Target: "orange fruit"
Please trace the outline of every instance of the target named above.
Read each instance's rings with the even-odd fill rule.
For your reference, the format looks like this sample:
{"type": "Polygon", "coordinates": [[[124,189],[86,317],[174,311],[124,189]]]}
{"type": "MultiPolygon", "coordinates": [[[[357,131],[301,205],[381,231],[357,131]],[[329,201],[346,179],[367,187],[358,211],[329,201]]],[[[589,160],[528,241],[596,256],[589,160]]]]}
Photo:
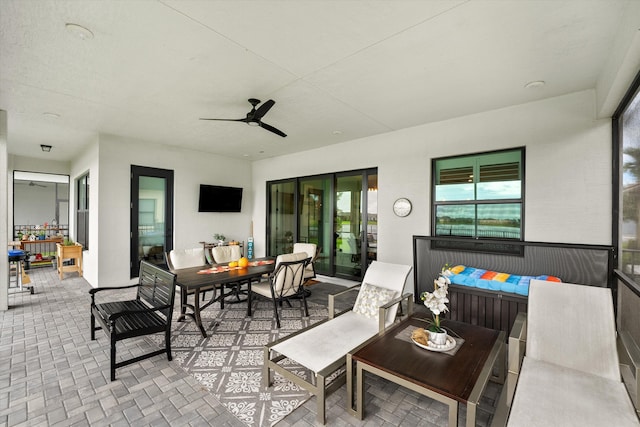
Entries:
{"type": "Polygon", "coordinates": [[[238,266],[238,261],[232,261],[227,265],[231,268],[234,268],[238,266]]]}
{"type": "Polygon", "coordinates": [[[244,257],[243,257],[238,260],[238,266],[242,268],[244,268],[248,266],[249,265],[249,261],[248,258],[244,257]]]}

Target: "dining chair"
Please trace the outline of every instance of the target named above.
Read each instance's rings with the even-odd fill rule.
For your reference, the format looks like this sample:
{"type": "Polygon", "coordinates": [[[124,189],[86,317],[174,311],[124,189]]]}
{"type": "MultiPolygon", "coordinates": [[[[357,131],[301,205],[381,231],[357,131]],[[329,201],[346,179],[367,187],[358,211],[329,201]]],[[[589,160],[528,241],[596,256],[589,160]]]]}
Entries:
{"type": "Polygon", "coordinates": [[[238,260],[242,257],[241,250],[239,245],[226,245],[222,246],[216,246],[211,248],[211,252],[215,263],[220,264],[238,260]]]}
{"type": "Polygon", "coordinates": [[[299,242],[294,244],[293,249],[293,253],[306,252],[310,260],[310,261],[305,268],[304,279],[305,283],[310,280],[315,278],[316,274],[314,266],[314,263],[317,257],[317,245],[313,243],[305,243],[299,242]]]}
{"type": "Polygon", "coordinates": [[[306,252],[295,253],[279,255],[276,259],[274,272],[270,276],[268,281],[259,283],[252,285],[248,303],[252,304],[254,295],[258,295],[273,300],[274,316],[276,320],[277,328],[281,328],[280,318],[278,312],[278,305],[282,306],[285,301],[291,306],[289,300],[293,298],[301,298],[301,308],[304,308],[305,317],[309,316],[307,303],[303,288],[305,273],[305,268],[310,260],[306,252]]]}
{"type": "MultiPolygon", "coordinates": [[[[203,266],[207,265],[205,254],[205,250],[202,246],[198,248],[178,249],[174,249],[168,252],[165,252],[165,261],[170,271],[173,271],[179,269],[203,266]]],[[[203,300],[204,300],[206,291],[213,290],[215,295],[215,286],[204,288],[201,291],[203,300]]],[[[186,296],[193,294],[193,291],[184,294],[181,289],[182,300],[184,304],[186,301],[186,296]]]]}
{"type": "MultiPolygon", "coordinates": [[[[238,261],[242,256],[241,250],[239,245],[225,245],[221,246],[215,246],[211,248],[211,253],[215,264],[225,264],[234,261],[238,261]]],[[[235,300],[226,301],[229,303],[234,303],[243,301],[245,300],[240,298],[240,294],[245,294],[246,290],[242,289],[242,283],[231,283],[224,286],[229,290],[223,298],[227,296],[235,296],[235,300]]]]}

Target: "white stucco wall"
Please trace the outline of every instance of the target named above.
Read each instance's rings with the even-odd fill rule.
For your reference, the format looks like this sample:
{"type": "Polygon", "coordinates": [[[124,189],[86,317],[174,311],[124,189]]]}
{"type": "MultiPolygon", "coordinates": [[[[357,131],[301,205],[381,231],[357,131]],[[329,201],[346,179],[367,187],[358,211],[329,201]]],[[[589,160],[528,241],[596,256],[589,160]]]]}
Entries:
{"type": "Polygon", "coordinates": [[[86,277],[92,286],[115,286],[129,283],[130,208],[130,179],[131,165],[174,170],[174,249],[200,247],[200,241],[212,241],[214,233],[221,232],[229,239],[246,241],[250,228],[252,207],[251,168],[248,161],[228,158],[206,153],[159,145],[112,135],[101,135],[97,144],[97,151],[73,163],[75,172],[91,169],[91,214],[90,256],[96,256],[96,273],[86,277]],[[244,188],[241,213],[198,213],[199,184],[225,185],[244,188]]]}
{"type": "Polygon", "coordinates": [[[412,235],[430,235],[430,167],[432,158],[526,146],[525,240],[533,241],[602,244],[611,244],[611,119],[595,120],[595,92],[591,90],[564,96],[407,129],[297,154],[258,161],[253,164],[253,186],[255,193],[253,213],[257,257],[265,254],[266,227],[265,222],[266,196],[265,181],[370,167],[378,167],[378,259],[382,261],[412,264],[412,235]],[[399,197],[407,197],[412,201],[413,211],[407,218],[397,218],[392,211],[392,202],[399,197]]]}
{"type": "MultiPolygon", "coordinates": [[[[8,165],[7,130],[7,112],[0,109],[0,188],[3,194],[9,194],[9,184],[11,181],[9,176],[8,165]]],[[[0,311],[4,311],[8,309],[8,290],[9,282],[3,278],[8,277],[8,263],[4,262],[0,262],[0,290],[0,311]]],[[[0,198],[0,238],[6,241],[10,241],[12,237],[9,232],[8,209],[8,197],[0,198]]],[[[0,252],[0,256],[4,259],[8,259],[8,247],[3,244],[3,248],[0,252]]]]}
{"type": "Polygon", "coordinates": [[[79,177],[89,173],[90,190],[89,199],[90,206],[89,221],[89,247],[83,250],[83,277],[91,284],[99,283],[99,240],[101,239],[98,219],[100,218],[99,205],[99,162],[98,164],[99,150],[98,139],[96,136],[85,150],[78,155],[72,162],[70,170],[70,184],[69,205],[71,208],[71,212],[69,216],[69,234],[72,239],[76,240],[76,205],[77,196],[76,181],[79,177]]]}

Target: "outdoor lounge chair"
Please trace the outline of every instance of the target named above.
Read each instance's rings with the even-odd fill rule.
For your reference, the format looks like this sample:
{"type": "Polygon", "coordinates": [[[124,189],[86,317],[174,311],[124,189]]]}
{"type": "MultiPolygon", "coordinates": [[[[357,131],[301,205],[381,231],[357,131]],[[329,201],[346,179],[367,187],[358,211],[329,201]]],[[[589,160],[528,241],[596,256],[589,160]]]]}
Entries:
{"type": "Polygon", "coordinates": [[[328,384],[324,381],[346,364],[347,353],[364,344],[394,322],[398,306],[403,299],[407,300],[409,314],[412,310],[413,294],[402,295],[406,280],[411,270],[411,266],[392,264],[374,261],[367,270],[362,284],[349,288],[338,294],[329,296],[329,318],[277,341],[267,344],[264,349],[263,384],[267,387],[271,385],[271,370],[275,371],[290,381],[314,394],[317,400],[317,422],[325,424],[325,396],[344,384],[346,377],[343,371],[328,384]],[[344,311],[334,316],[334,297],[360,288],[353,309],[344,311]],[[310,382],[288,369],[287,365],[281,362],[285,359],[291,359],[312,372],[310,382]]]}
{"type": "Polygon", "coordinates": [[[527,314],[520,313],[512,330],[509,345],[509,370],[507,404],[512,404],[507,425],[513,427],[558,426],[640,426],[636,413],[621,377],[616,341],[616,332],[611,289],[599,287],[531,280],[527,314]],[[523,360],[519,354],[526,336],[526,354],[523,360]],[[512,403],[511,397],[515,389],[512,403]]]}

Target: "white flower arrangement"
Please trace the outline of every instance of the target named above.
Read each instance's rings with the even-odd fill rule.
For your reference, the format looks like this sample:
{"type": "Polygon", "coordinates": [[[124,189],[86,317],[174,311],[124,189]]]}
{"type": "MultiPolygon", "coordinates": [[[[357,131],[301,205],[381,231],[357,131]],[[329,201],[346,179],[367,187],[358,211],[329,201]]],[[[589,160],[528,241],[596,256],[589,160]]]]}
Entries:
{"type": "Polygon", "coordinates": [[[442,333],[444,330],[440,325],[440,314],[448,311],[447,303],[449,302],[447,297],[448,293],[448,286],[451,282],[450,277],[452,273],[449,268],[449,264],[445,264],[438,276],[434,281],[434,292],[423,292],[420,297],[424,301],[424,305],[433,313],[433,324],[428,329],[432,332],[442,333]]]}

